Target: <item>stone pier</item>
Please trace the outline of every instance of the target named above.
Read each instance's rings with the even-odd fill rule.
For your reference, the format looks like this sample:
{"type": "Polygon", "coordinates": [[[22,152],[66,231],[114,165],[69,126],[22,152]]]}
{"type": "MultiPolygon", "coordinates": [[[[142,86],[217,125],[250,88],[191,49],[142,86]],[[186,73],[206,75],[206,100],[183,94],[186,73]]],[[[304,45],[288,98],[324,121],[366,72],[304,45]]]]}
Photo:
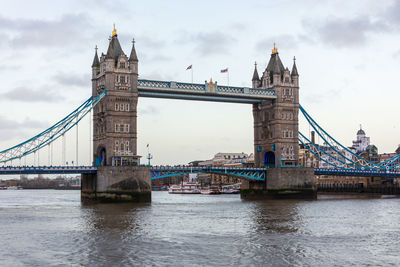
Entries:
{"type": "Polygon", "coordinates": [[[285,167],[283,168],[268,168],[266,176],[266,181],[243,181],[241,188],[241,198],[244,199],[316,199],[317,195],[316,187],[314,181],[314,168],[296,167],[285,167]]]}
{"type": "Polygon", "coordinates": [[[151,202],[151,189],[150,166],[102,166],[97,168],[97,174],[82,174],[81,200],[84,202],[151,202]]]}

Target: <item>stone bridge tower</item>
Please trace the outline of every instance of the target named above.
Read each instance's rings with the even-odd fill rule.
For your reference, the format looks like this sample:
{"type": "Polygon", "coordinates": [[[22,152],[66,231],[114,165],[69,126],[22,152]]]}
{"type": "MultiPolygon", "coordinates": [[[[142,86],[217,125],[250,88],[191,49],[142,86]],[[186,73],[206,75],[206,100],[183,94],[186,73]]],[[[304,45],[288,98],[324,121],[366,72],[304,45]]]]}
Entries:
{"type": "Polygon", "coordinates": [[[139,157],[137,153],[137,114],[138,92],[137,88],[138,76],[138,60],[133,41],[131,52],[129,57],[123,52],[114,26],[106,54],[102,53],[99,59],[96,49],[92,67],[92,94],[94,98],[107,89],[106,94],[100,102],[94,107],[93,124],[93,140],[94,164],[97,168],[97,174],[86,174],[82,175],[81,197],[83,201],[120,202],[151,202],[150,166],[139,166],[139,157]]]}
{"type": "Polygon", "coordinates": [[[115,28],[114,28],[106,54],[102,54],[99,60],[96,49],[96,51],[92,66],[92,94],[94,98],[106,89],[107,91],[106,96],[98,103],[94,109],[93,126],[93,146],[95,166],[105,166],[138,165],[139,161],[137,154],[137,115],[136,111],[138,99],[137,81],[138,77],[138,60],[133,41],[131,52],[129,58],[124,53],[119,42],[115,28]]]}
{"type": "Polygon", "coordinates": [[[257,70],[257,66],[255,66],[252,82],[253,88],[268,89],[274,89],[276,93],[277,98],[273,100],[266,100],[259,104],[253,104],[254,130],[254,141],[255,161],[257,167],[271,167],[283,165],[298,165],[298,152],[299,148],[298,141],[298,122],[299,100],[299,77],[295,63],[294,61],[291,73],[288,68],[283,65],[279,57],[278,51],[275,44],[267,67],[260,78],[257,70]]]}
{"type": "Polygon", "coordinates": [[[298,137],[299,88],[299,77],[295,61],[293,64],[292,71],[284,67],[279,57],[278,51],[275,44],[268,65],[260,78],[256,66],[255,68],[252,80],[253,88],[268,89],[274,89],[276,93],[277,98],[272,100],[265,100],[261,103],[253,105],[254,129],[254,149],[256,167],[268,167],[266,170],[266,178],[264,182],[254,181],[242,181],[241,192],[241,197],[249,199],[254,198],[297,198],[316,199],[316,190],[314,180],[314,172],[313,168],[298,167],[299,142],[298,137]],[[289,168],[283,168],[286,166],[293,166],[289,168]]]}

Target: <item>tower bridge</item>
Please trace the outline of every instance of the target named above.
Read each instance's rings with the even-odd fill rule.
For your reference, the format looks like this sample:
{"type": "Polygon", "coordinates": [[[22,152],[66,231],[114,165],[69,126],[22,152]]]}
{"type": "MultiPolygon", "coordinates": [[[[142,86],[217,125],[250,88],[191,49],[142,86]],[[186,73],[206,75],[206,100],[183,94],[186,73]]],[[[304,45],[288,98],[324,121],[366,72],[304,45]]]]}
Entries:
{"type": "Polygon", "coordinates": [[[19,160],[50,145],[69,131],[89,112],[93,112],[93,166],[45,166],[37,167],[16,166],[0,167],[0,174],[82,173],[82,188],[81,195],[83,200],[108,201],[151,201],[151,180],[192,172],[205,172],[231,175],[245,179],[242,185],[242,197],[265,196],[316,198],[316,191],[314,180],[314,175],[358,176],[400,177],[400,154],[381,163],[374,163],[352,152],[327,133],[306,111],[299,103],[299,76],[295,60],[290,70],[283,65],[276,47],[272,50],[267,68],[259,75],[256,65],[254,69],[251,87],[240,87],[220,85],[212,80],[206,81],[202,84],[138,79],[139,67],[134,41],[128,58],[123,51],[119,42],[117,33],[114,28],[107,51],[99,56],[96,49],[92,65],[92,96],[70,114],[50,128],[20,144],[4,150],[0,152],[0,163],[7,163],[13,160],[19,160]],[[254,146],[255,164],[254,168],[184,167],[168,167],[146,166],[140,164],[140,157],[137,153],[137,105],[139,97],[177,99],[251,104],[254,121],[254,146]],[[317,158],[324,160],[330,165],[329,169],[316,169],[299,166],[299,143],[317,158]],[[313,129],[335,153],[329,154],[317,144],[299,131],[298,126],[299,115],[303,115],[313,129]]]}

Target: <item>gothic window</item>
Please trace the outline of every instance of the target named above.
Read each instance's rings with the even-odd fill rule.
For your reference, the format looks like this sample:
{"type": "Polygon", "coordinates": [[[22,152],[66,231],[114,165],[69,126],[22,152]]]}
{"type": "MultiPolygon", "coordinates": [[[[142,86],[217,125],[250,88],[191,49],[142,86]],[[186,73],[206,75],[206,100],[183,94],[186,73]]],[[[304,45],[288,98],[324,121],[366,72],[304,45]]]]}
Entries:
{"type": "Polygon", "coordinates": [[[115,106],[115,111],[119,111],[119,104],[116,103],[115,106]]]}
{"type": "Polygon", "coordinates": [[[120,124],[120,132],[124,132],[124,125],[122,124],[120,124]]]}
{"type": "Polygon", "coordinates": [[[120,75],[120,83],[125,83],[125,76],[124,75],[120,75]]]}
{"type": "Polygon", "coordinates": [[[123,111],[124,111],[124,104],[121,104],[120,106],[120,110],[123,111]]]}
{"type": "Polygon", "coordinates": [[[125,62],[121,62],[120,64],[120,68],[123,68],[124,70],[125,66],[125,62]]]}
{"type": "Polygon", "coordinates": [[[289,77],[285,77],[285,82],[288,83],[289,83],[289,77]]]}
{"type": "Polygon", "coordinates": [[[115,132],[119,132],[119,124],[115,124],[115,132]]]}
{"type": "Polygon", "coordinates": [[[119,149],[119,142],[117,139],[115,142],[115,151],[118,151],[119,149]]]}
{"type": "Polygon", "coordinates": [[[124,151],[124,144],[121,142],[120,146],[120,150],[123,151],[124,151]]]}
{"type": "Polygon", "coordinates": [[[125,132],[127,132],[128,134],[129,130],[129,124],[125,124],[125,132]]]}
{"type": "Polygon", "coordinates": [[[126,141],[125,144],[126,151],[127,151],[131,150],[129,148],[129,141],[126,141]]]}
{"type": "Polygon", "coordinates": [[[129,106],[129,104],[125,104],[125,110],[128,111],[129,111],[130,104],[129,106]]]}

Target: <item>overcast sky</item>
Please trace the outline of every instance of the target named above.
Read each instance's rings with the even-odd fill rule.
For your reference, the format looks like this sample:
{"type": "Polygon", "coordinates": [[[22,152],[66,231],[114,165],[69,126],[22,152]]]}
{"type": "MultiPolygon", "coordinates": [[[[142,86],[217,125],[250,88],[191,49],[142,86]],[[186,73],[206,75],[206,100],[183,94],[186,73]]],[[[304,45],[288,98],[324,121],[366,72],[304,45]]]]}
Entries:
{"type": "MultiPolygon", "coordinates": [[[[300,78],[300,102],[313,117],[330,133],[345,145],[350,146],[360,124],[380,152],[393,152],[400,143],[399,87],[400,61],[400,1],[344,1],[340,0],[324,1],[311,0],[297,1],[224,1],[90,1],[2,1],[0,15],[0,151],[21,142],[55,123],[89,97],[91,93],[91,65],[96,44],[101,52],[106,52],[109,37],[115,22],[119,39],[125,53],[129,54],[132,37],[136,40],[140,78],[190,82],[190,71],[186,71],[187,66],[193,64],[195,82],[201,83],[212,78],[220,84],[226,84],[226,75],[219,72],[228,66],[231,85],[250,86],[255,60],[259,65],[259,73],[265,69],[275,41],[284,65],[291,69],[293,56],[295,56],[300,78]]],[[[251,153],[253,149],[253,120],[250,105],[139,98],[138,108],[138,154],[147,155],[146,144],[150,144],[154,164],[179,164],[198,159],[208,159],[218,152],[240,152],[251,153]]],[[[83,120],[80,128],[80,164],[89,163],[89,120],[83,120]]],[[[67,137],[69,161],[74,160],[74,135],[67,137]]],[[[47,164],[47,151],[40,154],[41,164],[47,164]]],[[[301,130],[308,133],[308,126],[301,122],[301,130]]],[[[60,152],[61,144],[54,149],[60,152]]]]}

